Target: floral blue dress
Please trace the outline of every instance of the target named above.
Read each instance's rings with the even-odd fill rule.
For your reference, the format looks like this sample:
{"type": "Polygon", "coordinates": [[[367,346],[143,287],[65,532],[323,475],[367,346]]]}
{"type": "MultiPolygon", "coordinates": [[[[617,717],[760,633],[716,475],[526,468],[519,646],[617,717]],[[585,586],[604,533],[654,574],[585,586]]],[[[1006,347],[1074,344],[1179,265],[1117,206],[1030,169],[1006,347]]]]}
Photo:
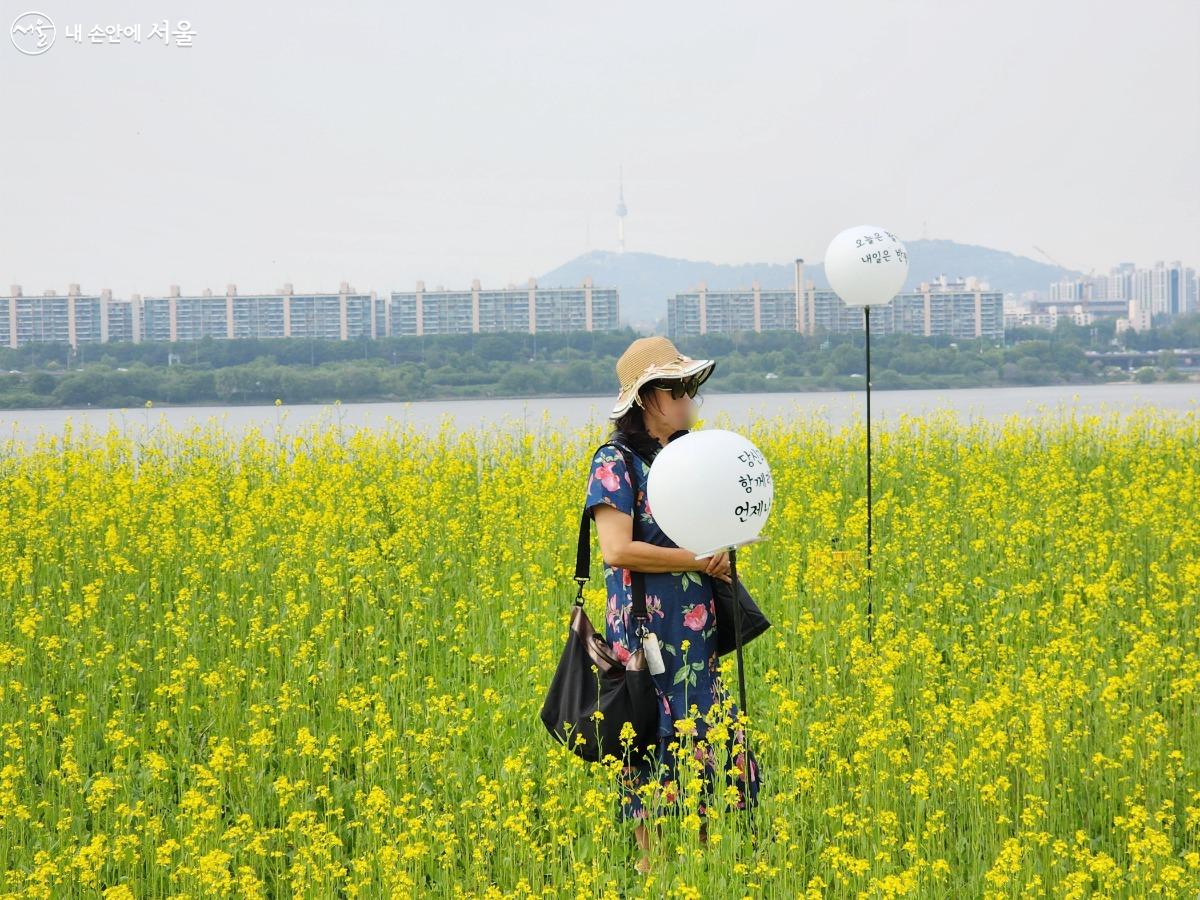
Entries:
{"type": "MultiPolygon", "coordinates": [[[[618,820],[644,818],[650,815],[637,791],[655,777],[662,789],[659,814],[678,814],[677,763],[671,744],[678,740],[674,722],[691,716],[694,725],[693,742],[697,759],[703,760],[704,791],[697,808],[702,817],[706,811],[705,797],[712,796],[717,765],[714,750],[706,744],[707,723],[703,719],[713,705],[722,706],[730,700],[719,676],[712,577],[697,571],[665,573],[646,572],[644,578],[649,630],[658,636],[666,672],[652,676],[660,702],[657,759],[631,757],[620,776],[622,802],[618,820]]],[[[630,569],[603,565],[607,595],[606,636],[622,662],[641,645],[632,611],[633,598],[630,569]]],[[[611,445],[598,448],[591,462],[585,505],[589,509],[603,502],[633,516],[635,504],[632,485],[622,454],[611,445]]],[[[632,454],[638,477],[636,540],[666,547],[678,547],[656,524],[647,502],[646,487],[650,467],[636,452],[632,454]]],[[[741,772],[726,771],[725,784],[738,787],[738,808],[746,808],[746,754],[740,751],[734,763],[741,772]]],[[[760,774],[753,751],[749,752],[749,804],[757,805],[760,774]]],[[[731,759],[732,745],[743,740],[742,729],[730,723],[726,759],[731,759]]],[[[730,721],[738,716],[736,703],[728,705],[730,721]]]]}

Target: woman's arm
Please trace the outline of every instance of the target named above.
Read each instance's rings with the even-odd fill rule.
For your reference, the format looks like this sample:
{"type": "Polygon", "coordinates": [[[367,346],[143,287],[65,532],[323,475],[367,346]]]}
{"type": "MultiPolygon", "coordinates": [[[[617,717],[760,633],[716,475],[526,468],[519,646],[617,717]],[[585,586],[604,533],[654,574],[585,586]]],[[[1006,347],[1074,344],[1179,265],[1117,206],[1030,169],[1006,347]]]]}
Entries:
{"type": "Polygon", "coordinates": [[[594,514],[602,556],[606,564],[643,572],[707,571],[714,576],[730,582],[727,554],[723,553],[697,559],[688,549],[663,547],[632,539],[633,521],[630,515],[608,504],[596,505],[594,514]]]}

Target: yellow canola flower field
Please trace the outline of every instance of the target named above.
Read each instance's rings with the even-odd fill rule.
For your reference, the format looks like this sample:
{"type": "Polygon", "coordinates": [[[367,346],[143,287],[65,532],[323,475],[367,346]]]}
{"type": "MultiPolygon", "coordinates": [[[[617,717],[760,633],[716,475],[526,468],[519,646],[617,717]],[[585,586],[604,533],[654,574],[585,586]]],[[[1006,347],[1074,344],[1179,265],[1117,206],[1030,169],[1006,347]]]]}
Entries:
{"type": "MultiPolygon", "coordinates": [[[[1142,410],[1123,418],[1076,414],[965,423],[946,413],[900,420],[874,433],[873,631],[868,643],[863,557],[866,516],[862,421],[834,429],[818,419],[760,419],[742,430],[770,461],[776,494],[765,541],[739,551],[739,573],[775,626],[746,649],[750,740],[764,779],[754,814],[714,804],[702,844],[690,766],[681,772],[683,815],[660,815],[651,873],[638,873],[632,834],[616,825],[619,759],[589,765],[552,740],[537,716],[566,635],[576,530],[592,451],[606,436],[603,421],[575,431],[545,419],[533,429],[421,430],[396,423],[352,431],[324,421],[297,431],[232,432],[217,424],[131,433],[71,427],[27,447],[9,440],[0,462],[0,897],[667,897],[1196,898],[1200,886],[1200,414],[1142,410]]],[[[603,575],[597,549],[586,599],[593,622],[604,622],[603,575]]],[[[726,684],[737,681],[733,654],[721,659],[726,684]]]]}

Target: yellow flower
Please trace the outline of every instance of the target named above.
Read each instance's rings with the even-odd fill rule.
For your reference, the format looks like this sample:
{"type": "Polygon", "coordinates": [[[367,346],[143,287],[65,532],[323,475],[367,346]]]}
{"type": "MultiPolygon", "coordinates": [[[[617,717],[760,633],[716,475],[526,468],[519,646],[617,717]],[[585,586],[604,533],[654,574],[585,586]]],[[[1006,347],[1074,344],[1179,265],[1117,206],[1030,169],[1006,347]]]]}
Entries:
{"type": "MultiPolygon", "coordinates": [[[[723,897],[720,868],[692,862],[703,772],[712,767],[714,843],[736,807],[747,745],[766,767],[772,840],[728,869],[748,895],[808,898],[859,893],[889,900],[918,896],[1194,896],[1200,873],[1200,799],[1185,716],[1200,693],[1200,651],[1187,628],[1200,614],[1200,495],[1196,478],[1200,409],[1172,415],[1143,408],[1106,423],[1091,415],[989,424],[938,413],[901,419],[879,435],[872,641],[865,612],[865,496],[844,461],[861,458],[862,420],[839,429],[793,417],[755,420],[748,427],[771,464],[777,503],[764,527],[771,539],[747,549],[745,575],[775,626],[751,652],[762,678],[753,718],[732,719],[736,656],[721,657],[713,703],[681,679],[685,703],[667,741],[681,762],[675,783],[632,779],[634,722],[613,722],[630,752],[591,764],[555,742],[530,742],[535,687],[552,680],[573,586],[562,549],[563,511],[577,509],[595,428],[419,428],[408,422],[348,430],[338,419],[283,433],[218,425],[71,431],[0,450],[0,586],[9,604],[0,620],[0,813],[7,836],[6,891],[38,900],[72,892],[118,900],[138,896],[421,896],[433,886],[452,896],[533,896],[546,883],[571,896],[618,896],[624,877],[604,836],[613,816],[644,805],[649,827],[677,799],[679,863],[648,892],[723,897]],[[809,818],[826,837],[809,860],[798,823],[809,818]],[[956,816],[972,823],[969,853],[952,840],[956,816]],[[1104,814],[1080,816],[1093,799],[1104,814]]],[[[372,372],[384,390],[438,386],[483,392],[490,368],[447,366],[446,350],[434,337],[395,345],[396,364],[372,372]]],[[[1004,369],[1012,349],[982,347],[959,360],[982,371],[1004,369]]],[[[804,347],[772,351],[794,377],[805,377],[804,347]]],[[[590,610],[611,599],[602,578],[583,594],[590,610]]],[[[218,368],[216,384],[231,390],[246,373],[218,368]]],[[[578,365],[566,340],[552,370],[578,365]]],[[[581,743],[603,715],[568,730],[581,743]]],[[[699,639],[665,650],[680,664],[699,639]]]]}
{"type": "Polygon", "coordinates": [[[679,735],[697,735],[697,728],[693,717],[684,717],[676,720],[674,724],[675,732],[679,735]]]}

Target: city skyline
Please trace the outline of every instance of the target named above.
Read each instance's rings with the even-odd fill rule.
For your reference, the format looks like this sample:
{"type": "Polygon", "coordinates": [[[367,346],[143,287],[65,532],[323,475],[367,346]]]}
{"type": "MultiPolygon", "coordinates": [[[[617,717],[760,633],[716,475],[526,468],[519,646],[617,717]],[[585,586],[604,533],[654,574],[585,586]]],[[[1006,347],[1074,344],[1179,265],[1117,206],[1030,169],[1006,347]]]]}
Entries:
{"type": "MultiPolygon", "coordinates": [[[[1149,265],[1127,260],[1101,271],[1078,273],[1077,277],[1046,282],[1046,290],[1021,291],[1001,290],[1005,297],[1017,301],[1058,302],[1074,302],[1082,300],[1134,299],[1149,296],[1154,289],[1162,289],[1154,284],[1155,273],[1173,270],[1186,274],[1188,281],[1181,284],[1180,303],[1173,309],[1162,307],[1153,311],[1177,313],[1197,311],[1200,301],[1196,294],[1195,267],[1182,260],[1167,260],[1160,258],[1149,265]]],[[[411,283],[417,290],[431,293],[479,290],[483,282],[477,277],[469,280],[469,284],[447,285],[418,278],[411,283]]],[[[166,291],[124,292],[125,297],[212,296],[217,292],[207,285],[198,291],[185,292],[179,283],[170,283],[166,291]]],[[[293,292],[293,284],[288,282],[269,290],[239,288],[239,282],[228,282],[223,289],[225,293],[248,295],[273,295],[293,292]]],[[[522,283],[545,288],[570,288],[594,282],[593,276],[585,276],[576,284],[529,276],[522,283]]],[[[14,283],[8,286],[8,295],[16,293],[28,296],[55,296],[61,294],[58,286],[35,288],[28,294],[23,283],[14,283]]],[[[392,283],[380,286],[372,285],[360,291],[349,288],[350,293],[377,294],[397,294],[408,290],[392,283]]],[[[316,294],[345,292],[350,282],[342,279],[335,290],[322,286],[310,287],[303,293],[316,294]]],[[[947,270],[940,277],[963,280],[980,280],[980,273],[967,271],[951,273],[947,270]]],[[[504,284],[490,284],[483,290],[513,290],[521,287],[515,280],[504,284]]],[[[65,294],[86,292],[77,281],[67,284],[65,294]]],[[[734,289],[750,290],[758,283],[758,279],[750,279],[734,289]]],[[[114,294],[113,289],[106,285],[92,294],[114,294]]],[[[666,294],[678,293],[686,288],[681,285],[666,294]]],[[[788,260],[788,270],[802,259],[788,260]]],[[[613,285],[596,283],[597,288],[607,288],[613,285]]],[[[778,285],[763,285],[771,290],[778,289],[778,285]]],[[[931,284],[938,278],[925,278],[931,284]]]]}
{"type": "MultiPolygon", "coordinates": [[[[199,294],[187,294],[173,284],[166,294],[115,296],[109,288],[93,294],[72,283],[62,296],[53,290],[27,295],[21,285],[12,285],[0,306],[0,346],[15,349],[36,343],[101,344],[120,342],[308,338],[342,341],[381,337],[514,332],[584,332],[617,330],[621,325],[619,289],[585,278],[576,286],[542,286],[531,277],[525,286],[484,287],[477,278],[468,289],[427,288],[420,280],[412,291],[359,291],[343,280],[337,293],[297,290],[289,283],[270,293],[244,293],[230,283],[222,296],[207,288],[199,294]]],[[[1100,317],[1117,318],[1117,331],[1149,329],[1161,317],[1170,318],[1200,310],[1200,294],[1195,269],[1159,264],[1145,271],[1124,263],[1106,276],[1050,284],[1050,300],[1014,300],[977,277],[934,279],[897,293],[872,322],[872,332],[1003,339],[1005,329],[1025,325],[1054,328],[1061,318],[1086,326],[1100,317]]],[[[708,288],[704,282],[667,298],[666,334],[672,338],[710,333],[792,331],[804,336],[818,331],[855,332],[861,327],[858,308],[846,305],[836,293],[805,278],[803,260],[795,260],[793,288],[763,287],[757,279],[747,288],[708,288]]]]}

